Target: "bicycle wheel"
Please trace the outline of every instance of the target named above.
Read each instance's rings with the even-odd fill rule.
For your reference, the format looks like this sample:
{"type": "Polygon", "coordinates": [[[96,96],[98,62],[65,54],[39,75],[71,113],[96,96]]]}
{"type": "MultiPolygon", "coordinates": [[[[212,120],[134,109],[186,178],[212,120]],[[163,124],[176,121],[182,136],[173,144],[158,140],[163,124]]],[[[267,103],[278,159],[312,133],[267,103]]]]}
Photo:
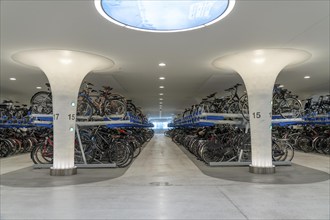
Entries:
{"type": "Polygon", "coordinates": [[[133,153],[134,151],[133,155],[133,158],[136,158],[141,152],[141,143],[140,145],[137,141],[133,141],[128,143],[130,143],[130,144],[133,148],[133,153]]]}
{"type": "Polygon", "coordinates": [[[0,158],[5,157],[6,157],[11,154],[11,143],[4,139],[0,140],[0,158]]]}
{"type": "Polygon", "coordinates": [[[44,143],[42,143],[38,145],[34,151],[33,157],[31,158],[35,158],[33,160],[34,163],[41,164],[45,164],[52,163],[53,161],[53,146],[48,144],[47,142],[46,146],[44,143]]]}
{"type": "Polygon", "coordinates": [[[286,149],[282,147],[282,144],[274,142],[272,144],[272,155],[273,161],[281,161],[285,160],[287,154],[286,149]]]}
{"type": "Polygon", "coordinates": [[[111,119],[111,115],[125,115],[126,113],[126,107],[125,103],[120,100],[108,100],[104,105],[104,112],[105,116],[109,119],[111,119]]]}
{"type": "Polygon", "coordinates": [[[299,137],[298,142],[297,140],[297,145],[298,145],[300,149],[307,153],[313,151],[313,146],[312,142],[313,142],[312,138],[306,136],[304,137],[299,137]]]}
{"type": "Polygon", "coordinates": [[[77,107],[77,116],[82,116],[90,118],[93,114],[93,108],[89,102],[83,101],[79,101],[77,107]]]}
{"type": "Polygon", "coordinates": [[[324,138],[321,142],[322,150],[324,154],[329,155],[330,153],[330,137],[326,137],[328,138],[324,138]]]}
{"type": "Polygon", "coordinates": [[[206,113],[210,113],[215,111],[215,106],[211,104],[213,103],[209,101],[204,101],[202,104],[202,112],[206,113]]]}
{"type": "Polygon", "coordinates": [[[133,154],[130,149],[127,145],[122,143],[122,142],[117,141],[111,145],[109,150],[107,151],[108,157],[110,163],[116,163],[117,166],[121,168],[126,166],[130,164],[132,162],[133,158],[133,154]]]}
{"type": "Polygon", "coordinates": [[[294,98],[287,98],[281,102],[279,107],[279,111],[280,115],[284,118],[297,118],[301,116],[302,109],[302,105],[299,100],[298,100],[294,98]]]}
{"type": "Polygon", "coordinates": [[[239,108],[242,115],[245,120],[249,121],[249,113],[248,98],[247,94],[246,94],[242,96],[241,96],[239,100],[239,108]]]}
{"type": "Polygon", "coordinates": [[[35,145],[32,149],[30,153],[30,157],[34,164],[38,164],[39,163],[36,159],[36,155],[35,152],[39,146],[40,145],[35,145]]]}
{"type": "Polygon", "coordinates": [[[232,102],[229,106],[227,110],[227,113],[234,113],[232,114],[240,113],[240,109],[239,102],[233,101],[235,102],[232,102]]]}
{"type": "Polygon", "coordinates": [[[38,92],[34,95],[33,96],[30,101],[31,105],[32,113],[37,114],[51,114],[52,112],[52,100],[51,93],[43,91],[39,91],[41,92],[38,92]]]}
{"type": "Polygon", "coordinates": [[[129,112],[134,115],[136,114],[136,106],[132,103],[127,103],[126,106],[127,112],[129,112]]]}
{"type": "Polygon", "coordinates": [[[292,161],[292,160],[294,156],[294,149],[289,143],[285,143],[285,149],[287,153],[285,161],[292,161]]]}
{"type": "Polygon", "coordinates": [[[214,162],[214,154],[211,150],[210,151],[206,145],[204,145],[201,150],[201,156],[203,160],[206,164],[209,164],[210,162],[214,162]]]}
{"type": "Polygon", "coordinates": [[[323,150],[323,143],[322,145],[323,139],[326,137],[322,136],[319,136],[315,138],[312,143],[313,147],[314,148],[316,152],[323,154],[324,153],[323,150]]]}

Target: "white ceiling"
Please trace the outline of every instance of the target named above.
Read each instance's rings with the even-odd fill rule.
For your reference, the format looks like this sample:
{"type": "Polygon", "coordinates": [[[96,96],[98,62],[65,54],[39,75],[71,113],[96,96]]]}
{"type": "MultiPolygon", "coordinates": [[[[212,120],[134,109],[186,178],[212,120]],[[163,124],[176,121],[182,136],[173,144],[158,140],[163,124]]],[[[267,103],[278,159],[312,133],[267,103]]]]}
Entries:
{"type": "Polygon", "coordinates": [[[14,62],[10,57],[16,52],[29,49],[64,49],[84,51],[102,55],[111,59],[115,62],[115,67],[109,72],[89,74],[85,79],[99,86],[104,85],[110,85],[143,108],[145,113],[150,117],[159,117],[159,93],[164,92],[163,111],[163,116],[170,116],[195,103],[203,97],[213,92],[217,92],[223,96],[223,90],[234,84],[242,81],[238,74],[214,68],[211,64],[214,59],[229,54],[247,50],[265,48],[294,48],[306,50],[312,54],[312,58],[304,64],[288,69],[282,70],[276,82],[284,84],[286,88],[300,95],[311,95],[330,92],[329,55],[329,1],[325,0],[282,1],[275,0],[237,1],[233,11],[226,18],[215,24],[201,29],[186,32],[170,33],[157,33],[141,32],[117,26],[103,18],[96,10],[92,0],[80,0],[64,1],[48,0],[44,1],[20,0],[1,0],[1,99],[12,99],[27,103],[30,97],[37,91],[36,86],[43,86],[47,79],[45,75],[40,71],[22,66],[14,62]],[[164,62],[168,65],[163,68],[158,67],[158,62],[164,62]],[[307,80],[302,77],[309,74],[312,78],[307,80]],[[17,81],[10,81],[9,77],[16,77],[17,81]],[[163,81],[159,80],[160,75],[167,78],[163,81]],[[165,89],[159,89],[159,85],[164,85],[165,89]]]}

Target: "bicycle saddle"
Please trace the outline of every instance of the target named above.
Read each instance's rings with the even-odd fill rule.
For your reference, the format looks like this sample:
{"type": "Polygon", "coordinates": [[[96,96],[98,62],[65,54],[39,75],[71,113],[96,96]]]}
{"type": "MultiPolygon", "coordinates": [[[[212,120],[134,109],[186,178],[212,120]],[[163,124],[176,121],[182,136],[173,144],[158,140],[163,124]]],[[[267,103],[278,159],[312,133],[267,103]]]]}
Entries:
{"type": "Polygon", "coordinates": [[[217,92],[213,93],[208,96],[207,97],[207,98],[211,98],[215,96],[217,92]]]}
{"type": "Polygon", "coordinates": [[[104,89],[110,91],[114,89],[109,86],[102,86],[104,89]]]}

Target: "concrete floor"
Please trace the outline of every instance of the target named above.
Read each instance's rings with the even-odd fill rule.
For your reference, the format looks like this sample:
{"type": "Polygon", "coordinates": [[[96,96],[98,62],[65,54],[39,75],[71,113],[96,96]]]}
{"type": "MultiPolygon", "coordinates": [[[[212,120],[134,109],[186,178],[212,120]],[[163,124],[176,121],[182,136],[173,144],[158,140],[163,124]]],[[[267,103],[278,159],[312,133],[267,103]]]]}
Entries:
{"type": "MultiPolygon", "coordinates": [[[[287,219],[329,219],[330,194],[329,189],[329,157],[323,155],[296,153],[293,163],[308,166],[306,174],[313,172],[313,181],[303,181],[299,182],[296,176],[283,167],[277,172],[280,177],[270,177],[275,181],[264,183],[258,183],[246,181],[234,181],[227,178],[223,175],[217,178],[205,175],[185,153],[168,138],[161,135],[156,136],[148,143],[140,155],[126,172],[119,172],[112,169],[90,170],[78,170],[78,175],[69,177],[49,177],[49,170],[34,170],[30,167],[32,163],[27,154],[0,160],[1,166],[1,198],[0,202],[1,219],[287,219]],[[288,178],[292,178],[296,180],[286,185],[277,180],[284,176],[288,178]]],[[[242,173],[250,178],[247,167],[237,169],[237,174],[242,173]]],[[[271,178],[267,175],[257,175],[258,180],[271,178]]],[[[219,168],[217,172],[228,172],[228,168],[219,168]]],[[[299,166],[300,172],[304,176],[304,167],[299,166]]],[[[286,169],[295,169],[290,166],[286,169]]]]}

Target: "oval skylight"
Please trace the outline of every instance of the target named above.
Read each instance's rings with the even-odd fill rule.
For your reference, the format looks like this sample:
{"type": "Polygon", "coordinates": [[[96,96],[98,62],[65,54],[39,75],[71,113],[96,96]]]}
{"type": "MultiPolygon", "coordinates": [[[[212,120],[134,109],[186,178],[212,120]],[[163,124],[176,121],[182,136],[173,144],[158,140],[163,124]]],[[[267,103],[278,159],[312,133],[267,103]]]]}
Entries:
{"type": "Polygon", "coordinates": [[[235,0],[215,0],[211,1],[203,0],[170,0],[172,1],[162,0],[95,0],[95,5],[99,13],[108,20],[118,25],[137,30],[156,32],[172,32],[192,30],[212,24],[220,20],[230,13],[235,4],[235,0]]]}

